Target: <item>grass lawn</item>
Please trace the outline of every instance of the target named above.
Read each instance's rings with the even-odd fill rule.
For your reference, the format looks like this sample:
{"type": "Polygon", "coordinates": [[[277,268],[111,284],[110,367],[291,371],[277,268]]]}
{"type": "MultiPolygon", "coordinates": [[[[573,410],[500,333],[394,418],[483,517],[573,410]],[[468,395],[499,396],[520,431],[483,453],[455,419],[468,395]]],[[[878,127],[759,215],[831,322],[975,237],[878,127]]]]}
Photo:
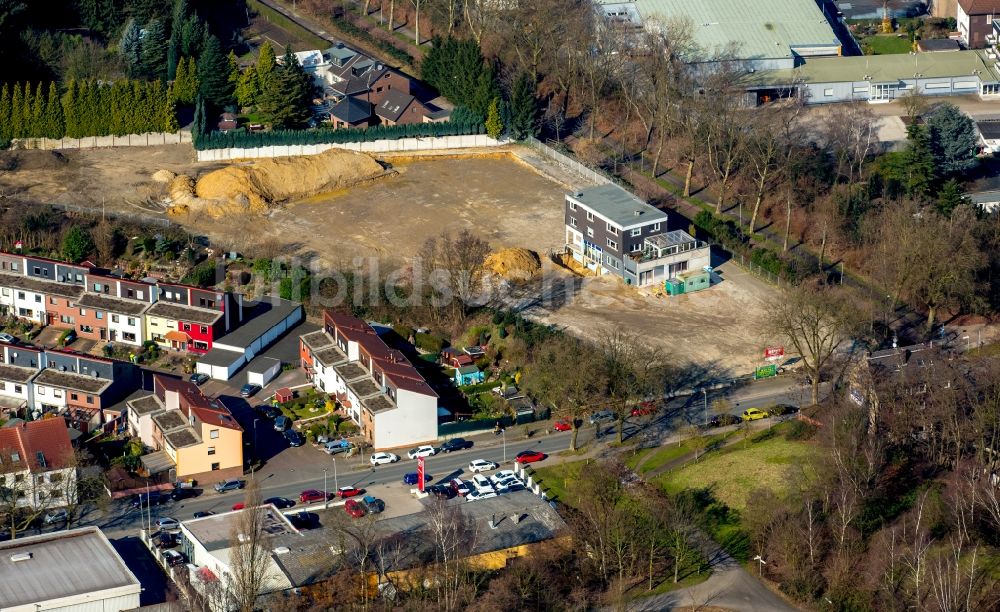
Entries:
{"type": "MultiPolygon", "coordinates": [[[[657,477],[655,481],[668,492],[677,493],[684,489],[708,489],[718,501],[735,510],[741,510],[746,507],[748,495],[755,489],[767,488],[780,495],[790,489],[804,475],[800,467],[807,465],[807,459],[814,453],[811,445],[803,442],[786,440],[781,434],[783,428],[779,426],[759,433],[749,439],[746,445],[741,441],[717,452],[709,454],[701,460],[657,477]]],[[[804,476],[809,478],[813,471],[806,466],[804,476]]]]}
{"type": "Polygon", "coordinates": [[[711,436],[707,436],[685,440],[679,444],[671,444],[655,448],[646,449],[628,458],[625,465],[635,470],[638,465],[638,474],[645,474],[694,452],[700,444],[702,449],[714,449],[735,433],[729,432],[711,436]]]}
{"type": "Polygon", "coordinates": [[[567,483],[577,477],[588,461],[578,461],[534,469],[534,477],[551,500],[555,499],[562,503],[567,503],[566,494],[567,483]]]}
{"type": "MultiPolygon", "coordinates": [[[[325,49],[331,46],[329,42],[317,36],[290,20],[282,14],[255,0],[248,0],[248,4],[251,10],[262,16],[266,17],[269,22],[287,32],[289,35],[310,46],[319,49],[325,49]]],[[[280,57],[282,50],[277,48],[275,51],[280,57]]]]}
{"type": "Polygon", "coordinates": [[[907,37],[899,37],[895,35],[878,35],[861,39],[862,48],[866,45],[870,46],[874,55],[905,54],[912,51],[912,47],[911,43],[907,37]]]}

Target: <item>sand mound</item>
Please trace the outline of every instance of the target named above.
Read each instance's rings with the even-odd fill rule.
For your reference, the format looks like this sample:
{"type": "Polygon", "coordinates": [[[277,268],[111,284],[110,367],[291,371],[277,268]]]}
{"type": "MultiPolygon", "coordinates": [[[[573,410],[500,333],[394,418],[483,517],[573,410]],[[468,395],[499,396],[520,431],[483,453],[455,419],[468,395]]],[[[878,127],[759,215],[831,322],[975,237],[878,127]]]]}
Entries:
{"type": "Polygon", "coordinates": [[[509,280],[527,280],[536,275],[541,270],[541,262],[537,253],[523,248],[507,248],[493,253],[486,258],[485,263],[495,274],[509,280]]]}
{"type": "Polygon", "coordinates": [[[174,187],[182,177],[178,176],[171,183],[171,204],[184,207],[201,206],[211,216],[220,217],[233,212],[265,213],[273,206],[282,202],[347,187],[382,175],[386,172],[374,158],[363,154],[339,149],[332,149],[319,155],[265,160],[252,165],[231,166],[211,172],[199,178],[187,200],[181,201],[174,195],[174,187]]]}
{"type": "Polygon", "coordinates": [[[152,180],[159,183],[170,183],[177,175],[173,172],[165,169],[161,169],[156,172],[152,175],[152,180]]]}

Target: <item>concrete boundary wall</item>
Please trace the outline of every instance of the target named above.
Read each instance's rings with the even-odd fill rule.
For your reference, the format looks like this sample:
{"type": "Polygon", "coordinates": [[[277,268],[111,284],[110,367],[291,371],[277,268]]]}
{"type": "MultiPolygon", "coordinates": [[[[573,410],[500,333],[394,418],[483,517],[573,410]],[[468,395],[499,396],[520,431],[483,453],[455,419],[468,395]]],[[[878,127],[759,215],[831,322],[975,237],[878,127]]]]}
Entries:
{"type": "Polygon", "coordinates": [[[11,148],[49,150],[98,148],[140,146],[156,146],[180,144],[188,144],[192,142],[190,131],[179,131],[175,133],[156,133],[134,134],[119,136],[95,136],[80,138],[65,138],[59,139],[37,138],[13,139],[11,148]]]}
{"type": "Polygon", "coordinates": [[[507,142],[493,139],[486,135],[460,135],[454,136],[407,138],[348,143],[336,143],[301,145],[277,145],[253,148],[216,149],[197,151],[198,161],[220,161],[310,155],[314,155],[335,148],[371,153],[440,150],[470,148],[493,147],[503,145],[507,142]]]}

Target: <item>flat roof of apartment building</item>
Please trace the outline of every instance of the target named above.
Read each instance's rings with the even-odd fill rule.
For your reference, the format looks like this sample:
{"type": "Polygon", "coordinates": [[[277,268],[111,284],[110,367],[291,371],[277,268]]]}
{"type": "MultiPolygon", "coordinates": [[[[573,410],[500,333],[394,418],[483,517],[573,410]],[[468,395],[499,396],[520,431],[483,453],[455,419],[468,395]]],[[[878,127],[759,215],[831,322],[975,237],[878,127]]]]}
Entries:
{"type": "Polygon", "coordinates": [[[113,381],[84,374],[60,371],[52,368],[46,368],[40,372],[33,382],[37,384],[70,389],[92,394],[99,394],[108,388],[113,381]]]}
{"type": "Polygon", "coordinates": [[[96,309],[105,310],[110,312],[136,316],[145,311],[151,305],[147,303],[87,292],[77,301],[77,305],[96,309]]]}
{"type": "Polygon", "coordinates": [[[84,290],[82,286],[43,280],[15,274],[5,273],[0,273],[0,286],[5,286],[32,292],[54,295],[73,299],[77,299],[83,294],[84,290]]]}
{"type": "Polygon", "coordinates": [[[214,323],[223,316],[223,312],[219,311],[184,305],[163,301],[159,301],[151,306],[146,312],[147,315],[174,320],[180,320],[209,325],[214,323]]]}
{"type": "Polygon", "coordinates": [[[603,185],[582,189],[567,195],[573,200],[589,208],[611,222],[624,228],[653,221],[667,222],[667,214],[647,203],[618,185],[611,183],[603,185]]]}
{"type": "Polygon", "coordinates": [[[995,82],[1000,80],[1000,74],[993,61],[987,61],[983,51],[968,50],[946,53],[890,54],[886,55],[807,58],[803,64],[793,69],[760,71],[746,77],[749,85],[762,85],[804,83],[840,83],[869,81],[873,83],[897,83],[904,80],[964,77],[968,80],[974,80],[977,76],[983,82],[995,82]]]}
{"type": "Polygon", "coordinates": [[[85,527],[36,536],[24,537],[0,544],[0,574],[3,578],[0,590],[0,609],[9,609],[24,606],[41,605],[45,602],[77,597],[81,600],[69,605],[82,605],[102,592],[116,591],[120,594],[138,594],[141,589],[140,583],[101,531],[95,527],[85,527]]]}
{"type": "Polygon", "coordinates": [[[0,379],[11,382],[20,383],[27,383],[39,370],[33,368],[17,366],[5,364],[0,364],[0,379]]]}

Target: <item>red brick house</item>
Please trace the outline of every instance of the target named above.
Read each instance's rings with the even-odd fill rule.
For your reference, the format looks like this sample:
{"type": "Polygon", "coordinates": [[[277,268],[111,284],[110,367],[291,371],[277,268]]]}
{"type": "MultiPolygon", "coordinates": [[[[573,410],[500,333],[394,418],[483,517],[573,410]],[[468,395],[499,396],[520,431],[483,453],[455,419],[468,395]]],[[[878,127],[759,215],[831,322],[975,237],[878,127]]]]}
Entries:
{"type": "Polygon", "coordinates": [[[958,29],[963,43],[970,48],[974,49],[989,46],[986,36],[993,33],[993,19],[1000,11],[1000,0],[958,0],[956,20],[958,29]]]}

